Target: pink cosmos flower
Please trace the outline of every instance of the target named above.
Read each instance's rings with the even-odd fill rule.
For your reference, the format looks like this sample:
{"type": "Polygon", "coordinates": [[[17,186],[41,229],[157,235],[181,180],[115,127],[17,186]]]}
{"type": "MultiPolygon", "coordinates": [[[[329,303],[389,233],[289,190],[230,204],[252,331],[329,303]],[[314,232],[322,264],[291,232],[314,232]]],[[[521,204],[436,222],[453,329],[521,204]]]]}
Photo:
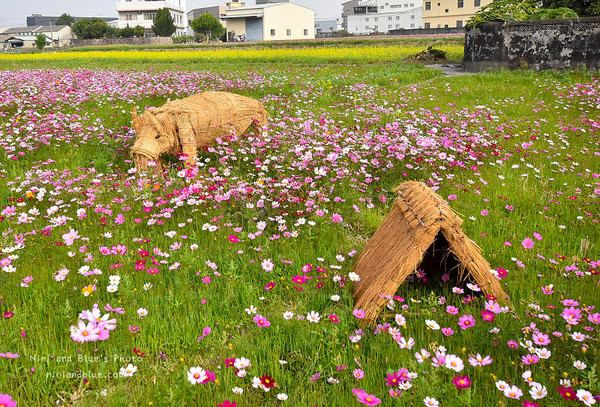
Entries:
{"type": "Polygon", "coordinates": [[[458,309],[456,307],[448,305],[446,308],[447,313],[452,314],[454,315],[458,313],[458,309]]]}
{"type": "Polygon", "coordinates": [[[551,340],[549,339],[549,335],[545,334],[541,332],[535,332],[532,336],[532,338],[533,342],[537,345],[547,345],[551,343],[551,340]]]}
{"type": "Polygon", "coordinates": [[[458,325],[464,330],[469,328],[475,325],[475,320],[473,316],[471,315],[464,315],[459,318],[458,325]]]}
{"type": "Polygon", "coordinates": [[[355,369],[353,372],[353,376],[358,380],[364,378],[364,371],[363,371],[360,369],[355,369]]]}
{"type": "Polygon", "coordinates": [[[271,325],[269,321],[264,317],[259,314],[257,314],[253,319],[254,322],[260,327],[267,327],[271,325]]]}
{"type": "Polygon", "coordinates": [[[489,355],[484,357],[482,357],[479,353],[474,356],[470,356],[468,360],[471,365],[472,366],[476,367],[477,366],[483,366],[488,365],[492,363],[492,359],[489,355]]]}
{"type": "Polygon", "coordinates": [[[381,400],[373,395],[370,395],[363,391],[358,393],[355,393],[359,402],[368,406],[373,406],[377,405],[381,403],[381,400]]]}
{"type": "Polygon", "coordinates": [[[69,246],[73,244],[74,240],[80,238],[80,235],[79,237],[78,232],[73,229],[70,229],[70,231],[62,235],[63,240],[64,240],[66,245],[69,246]]]}
{"type": "Polygon", "coordinates": [[[535,364],[539,362],[539,358],[537,355],[533,355],[529,354],[528,355],[522,356],[522,362],[526,365],[535,364]]]}
{"type": "Polygon", "coordinates": [[[588,319],[589,321],[595,324],[600,324],[600,313],[589,314],[588,319]]]}
{"type": "Polygon", "coordinates": [[[337,213],[334,213],[332,216],[332,221],[335,223],[339,223],[343,222],[343,219],[341,215],[337,213]]]}
{"type": "Polygon", "coordinates": [[[361,319],[365,317],[365,312],[361,309],[357,309],[353,310],[353,315],[357,318],[361,319]]]}
{"type": "Polygon", "coordinates": [[[441,330],[444,335],[446,336],[450,336],[454,334],[455,332],[450,328],[442,328],[441,330]]]}
{"type": "Polygon", "coordinates": [[[582,315],[581,312],[578,308],[570,307],[563,310],[563,313],[560,314],[566,322],[570,325],[577,325],[580,321],[582,319],[582,315]]]}
{"type": "Polygon", "coordinates": [[[531,238],[526,238],[521,242],[523,246],[525,249],[529,249],[533,248],[535,243],[534,242],[531,238]]]}
{"type": "Polygon", "coordinates": [[[9,407],[15,407],[17,406],[17,402],[10,397],[12,396],[5,394],[0,394],[0,406],[9,407]]]}

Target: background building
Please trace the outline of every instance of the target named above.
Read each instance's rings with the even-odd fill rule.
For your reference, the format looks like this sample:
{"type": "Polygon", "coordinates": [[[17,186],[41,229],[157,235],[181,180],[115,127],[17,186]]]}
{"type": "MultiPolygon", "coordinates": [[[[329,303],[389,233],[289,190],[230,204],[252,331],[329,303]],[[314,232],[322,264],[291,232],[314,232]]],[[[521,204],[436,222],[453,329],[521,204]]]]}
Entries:
{"type": "Polygon", "coordinates": [[[341,26],[339,20],[335,18],[316,18],[315,21],[315,37],[324,37],[331,36],[335,32],[341,30],[341,26]]]}
{"type": "Polygon", "coordinates": [[[350,34],[357,35],[363,35],[375,33],[387,33],[392,30],[421,28],[423,15],[422,0],[374,0],[360,1],[352,0],[343,4],[343,26],[350,34]]]}
{"type": "Polygon", "coordinates": [[[71,28],[67,25],[53,26],[16,27],[5,29],[1,34],[0,43],[4,43],[3,48],[22,48],[35,47],[34,41],[38,34],[43,34],[47,36],[47,46],[63,47],[71,45],[71,42],[75,37],[71,28]]]}
{"type": "Polygon", "coordinates": [[[236,8],[226,11],[224,18],[227,24],[228,38],[236,36],[244,35],[247,41],[297,40],[302,39],[315,39],[315,14],[313,10],[288,2],[283,2],[236,8]]]}
{"type": "Polygon", "coordinates": [[[482,6],[490,4],[493,0],[425,0],[423,10],[423,28],[446,28],[455,27],[462,28],[468,19],[476,13],[482,6]]]}
{"type": "Polygon", "coordinates": [[[280,3],[289,2],[289,0],[257,0],[255,1],[256,5],[270,4],[275,3],[280,3]]]}
{"type": "Polygon", "coordinates": [[[240,2],[237,0],[227,2],[225,6],[214,6],[201,8],[197,8],[192,10],[187,13],[188,25],[188,35],[194,35],[194,31],[190,26],[192,21],[200,16],[205,13],[209,13],[219,20],[219,21],[226,29],[226,22],[223,18],[225,15],[227,10],[229,10],[245,6],[245,2],[240,2]]]}
{"type": "Polygon", "coordinates": [[[157,11],[162,8],[168,8],[173,17],[176,28],[175,35],[179,36],[187,34],[187,16],[185,12],[185,0],[168,0],[164,1],[146,0],[117,0],[117,11],[119,15],[117,26],[119,28],[124,28],[128,25],[132,28],[139,25],[146,29],[146,36],[155,36],[151,28],[157,11]]]}
{"type": "MultiPolygon", "coordinates": [[[[26,18],[26,23],[28,27],[45,26],[56,25],[56,20],[58,20],[60,16],[46,16],[39,14],[31,14],[33,15],[26,18]]],[[[105,22],[110,23],[116,21],[118,17],[81,17],[73,16],[76,21],[86,18],[99,18],[105,22]]]]}

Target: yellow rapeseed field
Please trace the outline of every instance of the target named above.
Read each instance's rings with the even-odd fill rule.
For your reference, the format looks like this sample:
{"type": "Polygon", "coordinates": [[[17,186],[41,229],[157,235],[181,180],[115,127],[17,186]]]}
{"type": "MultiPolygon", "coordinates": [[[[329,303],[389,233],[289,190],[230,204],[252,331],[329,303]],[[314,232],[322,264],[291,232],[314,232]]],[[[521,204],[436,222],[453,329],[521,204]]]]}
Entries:
{"type": "MultiPolygon", "coordinates": [[[[292,48],[255,48],[233,49],[229,48],[201,50],[123,50],[74,52],[18,53],[4,54],[0,55],[0,61],[13,62],[55,61],[59,62],[73,60],[90,63],[115,62],[121,61],[125,62],[187,63],[230,62],[387,62],[405,59],[410,55],[423,50],[424,46],[415,46],[395,45],[393,46],[363,46],[292,48]]],[[[445,44],[437,47],[447,52],[448,59],[462,59],[463,45],[445,44]]]]}

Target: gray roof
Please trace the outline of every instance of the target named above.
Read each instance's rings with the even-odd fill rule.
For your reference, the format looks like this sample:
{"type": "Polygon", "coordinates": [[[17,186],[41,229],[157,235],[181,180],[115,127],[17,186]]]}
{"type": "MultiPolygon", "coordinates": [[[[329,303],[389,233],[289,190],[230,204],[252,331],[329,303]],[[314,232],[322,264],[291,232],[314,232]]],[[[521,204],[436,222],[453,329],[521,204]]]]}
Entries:
{"type": "Polygon", "coordinates": [[[59,31],[68,26],[66,25],[61,25],[57,26],[40,26],[20,27],[10,28],[1,33],[4,34],[21,34],[25,35],[34,33],[38,33],[55,32],[59,31]]]}

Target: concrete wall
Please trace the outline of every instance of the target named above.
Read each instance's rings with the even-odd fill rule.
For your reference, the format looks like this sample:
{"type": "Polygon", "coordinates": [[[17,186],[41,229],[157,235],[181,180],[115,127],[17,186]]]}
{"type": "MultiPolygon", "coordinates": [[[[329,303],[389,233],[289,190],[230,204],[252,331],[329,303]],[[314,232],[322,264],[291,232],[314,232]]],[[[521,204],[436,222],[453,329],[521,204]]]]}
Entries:
{"type": "Polygon", "coordinates": [[[91,46],[96,46],[117,45],[121,44],[130,45],[158,45],[173,44],[173,41],[171,37],[144,37],[140,38],[133,37],[129,38],[113,38],[91,39],[76,39],[72,40],[72,44],[74,47],[91,46]]]}
{"type": "Polygon", "coordinates": [[[467,30],[465,37],[464,59],[463,63],[466,70],[470,72],[480,72],[492,67],[501,67],[512,69],[523,67],[536,70],[555,69],[575,69],[584,65],[591,70],[600,70],[600,17],[586,17],[588,18],[502,23],[487,23],[475,29],[467,30]]]}

